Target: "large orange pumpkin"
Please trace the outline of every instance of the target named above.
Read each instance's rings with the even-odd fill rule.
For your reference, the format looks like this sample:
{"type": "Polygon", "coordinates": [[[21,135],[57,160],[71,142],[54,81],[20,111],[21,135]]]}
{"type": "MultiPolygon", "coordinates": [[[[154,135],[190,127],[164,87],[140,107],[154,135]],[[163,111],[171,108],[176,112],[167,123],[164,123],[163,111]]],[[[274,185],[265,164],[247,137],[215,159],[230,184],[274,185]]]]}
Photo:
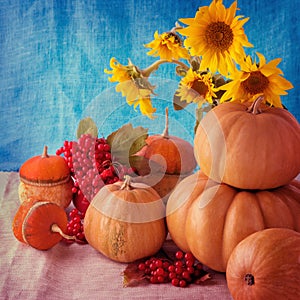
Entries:
{"type": "Polygon", "coordinates": [[[226,270],[227,262],[235,246],[242,240],[253,233],[267,228],[278,227],[293,229],[300,232],[300,183],[295,181],[283,187],[271,190],[257,191],[248,191],[236,189],[223,183],[219,184],[211,180],[199,170],[198,172],[182,180],[176,187],[170,196],[167,205],[167,223],[170,234],[175,243],[184,251],[191,251],[198,260],[212,269],[223,272],[226,270]]]}
{"type": "Polygon", "coordinates": [[[277,300],[295,300],[300,299],[300,233],[292,230],[279,228],[271,228],[254,233],[239,243],[234,250],[229,259],[226,271],[226,277],[229,290],[235,300],[249,300],[247,299],[264,300],[268,299],[277,300]]]}
{"type": "Polygon", "coordinates": [[[202,171],[209,177],[218,182],[223,182],[238,188],[245,189],[266,189],[275,188],[289,183],[292,179],[296,177],[300,171],[300,125],[291,113],[282,108],[270,107],[256,102],[250,109],[249,104],[228,102],[220,105],[208,112],[202,120],[199,125],[196,132],[194,142],[194,150],[196,159],[202,171]]]}
{"type": "Polygon", "coordinates": [[[141,258],[155,254],[161,247],[166,237],[165,210],[165,206],[160,197],[154,189],[144,184],[138,183],[131,183],[130,179],[127,175],[124,182],[117,182],[113,184],[104,186],[96,195],[90,204],[86,212],[84,220],[84,230],[86,239],[90,245],[103,254],[113,260],[121,262],[131,262],[141,258]]]}
{"type": "Polygon", "coordinates": [[[20,181],[18,193],[19,193],[19,198],[21,202],[26,201],[31,198],[39,199],[39,201],[47,201],[55,203],[64,208],[68,207],[72,199],[73,194],[72,191],[73,183],[70,175],[70,171],[63,157],[55,155],[48,155],[47,150],[47,146],[45,146],[42,155],[32,157],[25,162],[21,167],[19,171],[20,181]]]}

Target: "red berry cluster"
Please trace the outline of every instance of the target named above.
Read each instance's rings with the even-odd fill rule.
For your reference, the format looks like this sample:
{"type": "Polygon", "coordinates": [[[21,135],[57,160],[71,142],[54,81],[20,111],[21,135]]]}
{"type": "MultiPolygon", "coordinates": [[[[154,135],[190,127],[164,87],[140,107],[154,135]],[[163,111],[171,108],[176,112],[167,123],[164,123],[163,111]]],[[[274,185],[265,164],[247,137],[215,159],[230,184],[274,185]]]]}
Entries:
{"type": "Polygon", "coordinates": [[[195,281],[200,277],[203,276],[203,266],[201,263],[197,262],[192,253],[184,253],[181,251],[177,251],[175,255],[176,258],[174,262],[171,262],[167,259],[154,257],[146,260],[145,262],[141,262],[138,266],[138,270],[144,272],[145,276],[149,278],[150,283],[166,283],[171,282],[172,285],[178,287],[185,287],[189,284],[195,281]]]}
{"type": "Polygon", "coordinates": [[[112,164],[112,158],[110,150],[110,147],[105,138],[94,138],[88,134],[84,134],[76,141],[65,141],[63,146],[56,151],[57,156],[63,154],[69,168],[74,181],[73,194],[74,192],[74,204],[80,211],[85,212],[89,203],[103,185],[113,183],[119,180],[119,178],[112,164]]]}
{"type": "Polygon", "coordinates": [[[80,242],[85,243],[86,241],[84,233],[83,225],[84,213],[82,213],[75,208],[71,210],[68,215],[69,219],[67,226],[67,230],[66,233],[67,235],[76,237],[76,240],[80,242]]]}

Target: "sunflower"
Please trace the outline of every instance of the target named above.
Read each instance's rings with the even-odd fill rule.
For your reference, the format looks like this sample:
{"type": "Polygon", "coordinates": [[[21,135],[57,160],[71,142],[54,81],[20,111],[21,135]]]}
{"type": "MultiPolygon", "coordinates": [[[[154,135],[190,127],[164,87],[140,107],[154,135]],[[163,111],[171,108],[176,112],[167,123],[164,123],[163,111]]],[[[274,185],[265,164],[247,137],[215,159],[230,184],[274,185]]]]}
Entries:
{"type": "Polygon", "coordinates": [[[135,110],[139,106],[141,113],[145,115],[151,119],[153,119],[153,114],[156,110],[152,105],[151,98],[151,94],[153,94],[154,87],[149,82],[141,73],[138,68],[129,61],[129,65],[125,66],[121,64],[113,57],[110,61],[110,67],[113,69],[111,70],[104,69],[105,73],[113,75],[108,79],[112,82],[119,82],[116,86],[116,91],[122,93],[122,96],[126,97],[127,104],[131,106],[133,105],[135,110]]]}
{"type": "Polygon", "coordinates": [[[233,80],[218,89],[225,90],[225,92],[220,99],[220,103],[228,100],[235,101],[237,100],[242,102],[247,101],[252,102],[259,96],[263,95],[264,99],[264,102],[277,107],[282,107],[280,95],[285,95],[287,94],[286,90],[293,88],[293,85],[287,80],[281,76],[283,73],[277,66],[281,60],[280,58],[275,59],[267,63],[264,56],[260,53],[256,53],[259,60],[259,64],[252,60],[250,56],[247,56],[241,66],[241,70],[237,70],[229,78],[233,80]]]}
{"type": "Polygon", "coordinates": [[[189,58],[189,53],[187,49],[182,46],[182,42],[179,36],[175,33],[171,32],[167,32],[160,34],[158,34],[157,30],[154,34],[154,40],[151,42],[145,45],[145,47],[153,49],[146,53],[149,55],[158,56],[162,59],[166,59],[166,60],[170,61],[173,59],[178,59],[182,58],[187,59],[189,58]]]}
{"type": "Polygon", "coordinates": [[[250,42],[249,44],[247,37],[244,32],[243,25],[247,22],[249,18],[242,18],[242,16],[235,16],[237,8],[237,1],[233,2],[230,8],[226,9],[221,0],[213,0],[210,6],[202,6],[197,12],[194,18],[179,19],[180,21],[188,26],[181,29],[176,29],[179,33],[187,37],[184,42],[184,44],[190,51],[191,55],[196,56],[202,56],[200,68],[203,70],[208,68],[214,73],[218,71],[223,75],[226,76],[234,69],[234,62],[239,62],[241,57],[245,56],[244,47],[254,47],[250,42]]]}
{"type": "Polygon", "coordinates": [[[180,97],[180,100],[189,103],[193,102],[198,104],[198,108],[206,101],[213,104],[213,97],[217,98],[216,97],[214,85],[212,81],[212,77],[210,73],[201,73],[197,71],[194,71],[190,68],[187,72],[184,78],[180,81],[179,88],[176,92],[176,96],[180,97]]]}

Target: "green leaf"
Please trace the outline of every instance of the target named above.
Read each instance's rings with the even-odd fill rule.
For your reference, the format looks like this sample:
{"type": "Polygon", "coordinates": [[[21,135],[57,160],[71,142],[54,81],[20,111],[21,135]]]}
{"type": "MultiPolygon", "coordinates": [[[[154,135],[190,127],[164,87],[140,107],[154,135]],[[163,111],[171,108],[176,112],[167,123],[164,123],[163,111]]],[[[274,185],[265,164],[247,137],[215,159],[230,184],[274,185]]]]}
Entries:
{"type": "Polygon", "coordinates": [[[132,124],[129,123],[124,125],[120,128],[111,134],[107,137],[107,141],[111,148],[111,152],[114,159],[124,165],[130,166],[129,160],[130,156],[136,153],[146,145],[146,141],[145,141],[148,136],[148,130],[140,126],[133,128],[132,124]]]}
{"type": "Polygon", "coordinates": [[[97,126],[91,117],[86,117],[80,121],[77,130],[77,139],[78,139],[84,134],[89,134],[93,137],[97,138],[98,136],[98,130],[97,126]]]}

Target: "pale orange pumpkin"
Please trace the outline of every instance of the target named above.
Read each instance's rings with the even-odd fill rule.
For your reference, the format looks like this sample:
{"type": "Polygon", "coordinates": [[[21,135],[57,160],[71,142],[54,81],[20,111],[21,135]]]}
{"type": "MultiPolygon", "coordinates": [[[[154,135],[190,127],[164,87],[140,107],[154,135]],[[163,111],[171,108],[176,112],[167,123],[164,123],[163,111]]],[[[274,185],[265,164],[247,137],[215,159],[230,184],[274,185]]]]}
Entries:
{"type": "Polygon", "coordinates": [[[235,300],[246,300],[250,299],[261,300],[271,299],[276,300],[293,300],[300,299],[300,233],[289,229],[277,228],[272,228],[257,232],[249,236],[238,244],[233,251],[229,259],[226,271],[226,277],[229,290],[235,300]]]}
{"type": "Polygon", "coordinates": [[[218,271],[225,272],[228,260],[233,250],[238,243],[252,233],[268,228],[277,227],[293,229],[300,232],[300,189],[299,182],[294,181],[287,185],[273,190],[253,191],[239,190],[223,183],[219,184],[210,179],[200,171],[186,178],[179,183],[169,197],[167,205],[166,217],[169,233],[178,247],[185,251],[191,251],[198,260],[212,269],[218,271]]]}
{"type": "Polygon", "coordinates": [[[138,183],[131,183],[130,177],[126,176],[125,181],[104,186],[96,195],[90,204],[86,212],[84,220],[84,230],[86,239],[90,245],[103,254],[113,260],[121,262],[131,262],[141,258],[153,255],[160,249],[166,237],[165,210],[165,206],[160,197],[154,189],[144,184],[138,183]]]}
{"type": "Polygon", "coordinates": [[[73,183],[70,175],[70,171],[63,157],[55,155],[48,155],[47,150],[47,146],[45,146],[42,156],[35,156],[27,160],[21,167],[19,171],[20,181],[18,193],[19,193],[19,198],[21,202],[26,201],[31,198],[39,199],[39,201],[47,201],[55,203],[65,208],[68,207],[71,202],[73,194],[72,191],[73,183]]]}
{"type": "Polygon", "coordinates": [[[266,189],[275,188],[287,184],[300,173],[300,126],[294,116],[286,110],[282,108],[271,107],[259,103],[260,100],[251,105],[247,103],[236,103],[230,102],[221,104],[207,113],[200,123],[197,129],[194,140],[194,150],[196,159],[201,170],[209,177],[218,182],[223,182],[238,188],[245,189],[266,189]]]}

